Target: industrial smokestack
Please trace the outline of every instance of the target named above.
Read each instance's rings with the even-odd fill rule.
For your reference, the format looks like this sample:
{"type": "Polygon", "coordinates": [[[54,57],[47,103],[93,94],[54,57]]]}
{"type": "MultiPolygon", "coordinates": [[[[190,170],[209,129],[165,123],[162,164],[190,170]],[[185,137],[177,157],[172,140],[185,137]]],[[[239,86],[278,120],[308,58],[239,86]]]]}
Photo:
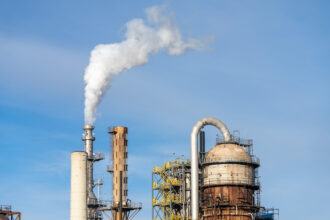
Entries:
{"type": "Polygon", "coordinates": [[[218,128],[221,132],[223,136],[224,140],[224,142],[230,142],[231,139],[229,130],[228,129],[224,123],[219,120],[215,118],[209,117],[200,120],[196,123],[192,130],[191,135],[191,202],[192,216],[192,220],[198,220],[199,218],[199,183],[198,174],[199,176],[198,169],[199,171],[198,164],[198,135],[201,129],[206,125],[212,125],[218,128]]]}
{"type": "Polygon", "coordinates": [[[84,149],[87,154],[88,159],[87,162],[87,186],[88,198],[95,199],[96,199],[95,195],[93,191],[93,146],[93,142],[95,139],[94,135],[93,137],[93,132],[94,126],[90,125],[85,125],[82,129],[86,131],[85,132],[82,139],[84,142],[84,149]]]}
{"type": "Polygon", "coordinates": [[[95,158],[94,159],[93,146],[93,142],[95,139],[94,135],[93,137],[93,132],[94,126],[90,125],[86,125],[83,127],[84,133],[82,139],[84,142],[84,149],[87,154],[87,206],[87,214],[88,218],[90,218],[97,215],[97,207],[95,206],[97,202],[97,199],[95,195],[93,190],[94,186],[93,173],[93,165],[95,158]]]}
{"type": "Polygon", "coordinates": [[[203,45],[199,40],[191,39],[184,41],[178,28],[173,20],[171,20],[167,14],[163,15],[165,7],[156,6],[146,9],[147,20],[139,19],[134,19],[126,23],[126,27],[125,40],[119,43],[97,45],[91,53],[90,62],[85,71],[84,80],[86,84],[85,89],[85,123],[90,125],[94,124],[96,108],[110,86],[109,83],[113,75],[117,75],[134,67],[148,63],[149,55],[157,53],[164,50],[170,55],[179,55],[187,51],[192,50],[202,49],[203,45]]]}
{"type": "Polygon", "coordinates": [[[93,141],[95,141],[95,137],[93,135],[94,126],[90,125],[85,125],[83,128],[84,132],[82,140],[84,141],[84,149],[85,151],[88,155],[90,158],[93,154],[93,141]]]}
{"type": "Polygon", "coordinates": [[[87,220],[87,181],[86,183],[87,177],[87,153],[81,151],[71,152],[71,185],[70,208],[70,220],[87,220]]]}

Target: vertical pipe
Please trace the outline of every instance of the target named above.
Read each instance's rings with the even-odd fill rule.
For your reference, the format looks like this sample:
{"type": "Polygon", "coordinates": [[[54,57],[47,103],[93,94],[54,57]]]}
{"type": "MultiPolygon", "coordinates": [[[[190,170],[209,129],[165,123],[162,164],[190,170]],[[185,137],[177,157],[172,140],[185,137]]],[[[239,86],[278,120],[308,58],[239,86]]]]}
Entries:
{"type": "Polygon", "coordinates": [[[192,220],[198,220],[199,218],[199,181],[198,174],[199,176],[198,159],[198,134],[201,128],[202,128],[206,125],[212,125],[218,128],[221,132],[224,138],[224,142],[229,142],[231,140],[229,131],[225,124],[223,123],[219,120],[215,118],[209,117],[200,120],[196,123],[192,130],[191,135],[191,202],[192,216],[192,220]]]}
{"type": "Polygon", "coordinates": [[[200,155],[200,160],[202,160],[202,155],[204,151],[203,150],[203,134],[202,136],[203,132],[204,131],[200,131],[199,136],[199,140],[200,144],[199,142],[200,148],[200,153],[199,151],[200,155]]]}
{"type": "Polygon", "coordinates": [[[205,151],[206,153],[205,148],[205,133],[206,132],[202,131],[202,135],[203,141],[202,140],[203,146],[203,156],[205,156],[205,151]]]}
{"type": "Polygon", "coordinates": [[[86,131],[85,132],[82,139],[84,142],[85,151],[87,154],[88,159],[87,164],[87,184],[88,198],[90,198],[93,200],[97,199],[96,198],[95,195],[93,191],[93,149],[93,142],[95,139],[94,135],[93,137],[93,132],[94,126],[90,125],[85,125],[82,129],[86,131]]]}
{"type": "Polygon", "coordinates": [[[200,131],[200,138],[199,136],[200,144],[200,161],[203,162],[205,154],[205,133],[204,131],[200,131]]]}
{"type": "Polygon", "coordinates": [[[70,220],[87,220],[87,182],[86,184],[87,176],[87,153],[81,151],[71,152],[71,181],[70,216],[70,220]]]}
{"type": "Polygon", "coordinates": [[[101,201],[101,185],[103,185],[103,180],[102,179],[98,179],[97,182],[98,189],[97,192],[98,192],[97,197],[98,201],[101,201]]]}

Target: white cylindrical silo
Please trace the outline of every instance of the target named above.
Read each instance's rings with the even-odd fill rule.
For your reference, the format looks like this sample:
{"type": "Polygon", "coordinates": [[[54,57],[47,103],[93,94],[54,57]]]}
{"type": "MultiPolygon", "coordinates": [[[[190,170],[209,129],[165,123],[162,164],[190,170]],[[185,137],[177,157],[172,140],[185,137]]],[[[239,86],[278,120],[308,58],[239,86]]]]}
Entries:
{"type": "Polygon", "coordinates": [[[70,220],[87,220],[87,153],[82,151],[71,152],[71,190],[70,213],[70,220]]]}

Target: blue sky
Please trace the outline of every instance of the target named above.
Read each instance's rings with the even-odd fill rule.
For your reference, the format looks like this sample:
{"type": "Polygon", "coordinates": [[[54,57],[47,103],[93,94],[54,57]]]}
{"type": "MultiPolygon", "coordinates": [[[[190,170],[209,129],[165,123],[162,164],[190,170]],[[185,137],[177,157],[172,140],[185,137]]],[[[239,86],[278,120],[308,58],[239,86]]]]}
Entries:
{"type": "MultiPolygon", "coordinates": [[[[197,1],[167,1],[184,37],[202,37],[214,36],[214,40],[205,51],[192,52],[176,57],[160,54],[152,56],[148,65],[135,68],[115,78],[113,85],[99,107],[95,127],[95,151],[109,152],[108,126],[127,126],[129,130],[129,197],[134,201],[143,201],[143,209],[136,219],[151,219],[151,167],[173,158],[172,154],[189,156],[189,137],[191,129],[195,122],[205,116],[217,117],[226,123],[231,130],[240,130],[241,137],[254,139],[254,151],[261,158],[262,204],[268,207],[279,207],[282,220],[291,219],[321,220],[327,219],[330,193],[329,158],[330,104],[329,100],[330,64],[330,28],[329,1],[305,1],[261,0],[237,1],[223,0],[197,1]]],[[[83,122],[83,72],[88,63],[89,53],[96,44],[119,42],[123,39],[125,23],[134,18],[145,16],[144,11],[147,7],[164,4],[164,1],[120,1],[116,0],[76,1],[15,1],[3,0],[0,6],[0,163],[1,170],[0,185],[0,204],[9,204],[23,213],[23,219],[54,220],[69,218],[70,152],[83,149],[81,138],[83,122]]],[[[96,165],[96,178],[105,177],[103,198],[110,197],[110,178],[104,171],[108,159],[96,165]]],[[[216,132],[215,128],[207,128],[207,149],[214,145],[216,132]]]]}

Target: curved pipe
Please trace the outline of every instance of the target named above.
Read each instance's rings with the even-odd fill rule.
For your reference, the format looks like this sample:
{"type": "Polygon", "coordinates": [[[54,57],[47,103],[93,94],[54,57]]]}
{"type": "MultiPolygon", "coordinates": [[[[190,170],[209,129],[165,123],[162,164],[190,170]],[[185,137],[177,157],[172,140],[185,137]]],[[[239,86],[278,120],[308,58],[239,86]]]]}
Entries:
{"type": "Polygon", "coordinates": [[[212,117],[208,117],[200,120],[196,123],[192,130],[191,135],[191,202],[192,216],[192,220],[198,220],[199,218],[199,183],[198,174],[199,176],[198,169],[198,135],[201,129],[202,128],[206,125],[212,125],[218,128],[221,132],[223,136],[224,140],[224,142],[230,142],[231,139],[229,130],[228,129],[224,123],[217,119],[212,117]]]}

